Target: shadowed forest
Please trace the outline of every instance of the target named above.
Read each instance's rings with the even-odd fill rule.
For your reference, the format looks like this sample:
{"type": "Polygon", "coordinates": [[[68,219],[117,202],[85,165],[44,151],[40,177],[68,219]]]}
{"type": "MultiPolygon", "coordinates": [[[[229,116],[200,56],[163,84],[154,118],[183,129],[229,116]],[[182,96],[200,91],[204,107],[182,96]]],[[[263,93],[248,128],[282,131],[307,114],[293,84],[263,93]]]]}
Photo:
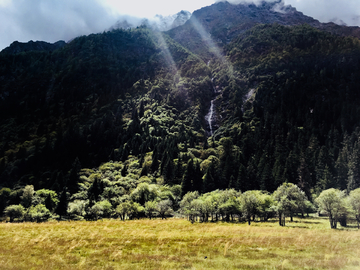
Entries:
{"type": "MultiPolygon", "coordinates": [[[[277,217],[280,225],[284,225],[284,218],[318,212],[329,216],[331,228],[337,228],[338,221],[344,228],[348,222],[359,222],[360,154],[360,93],[360,40],[355,37],[301,23],[278,23],[278,16],[264,6],[248,5],[248,9],[271,13],[275,22],[263,23],[251,22],[247,15],[224,37],[224,24],[207,24],[201,9],[184,25],[166,32],[160,32],[145,26],[125,30],[119,29],[77,38],[68,43],[36,47],[34,42],[25,44],[14,43],[0,53],[0,211],[8,221],[44,221],[51,218],[95,220],[106,217],[125,218],[187,216],[190,221],[233,220],[254,221],[277,217]],[[212,105],[212,118],[206,117],[212,105]]],[[[220,9],[231,4],[219,3],[210,7],[220,9]]]]}

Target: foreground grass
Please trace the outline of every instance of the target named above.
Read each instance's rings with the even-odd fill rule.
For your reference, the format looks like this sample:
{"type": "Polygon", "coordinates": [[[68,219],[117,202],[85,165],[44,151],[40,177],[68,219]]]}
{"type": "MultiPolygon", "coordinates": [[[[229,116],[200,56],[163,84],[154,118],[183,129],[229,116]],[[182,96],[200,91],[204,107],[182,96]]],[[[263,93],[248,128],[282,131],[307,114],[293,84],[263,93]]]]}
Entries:
{"type": "Polygon", "coordinates": [[[94,222],[51,222],[39,224],[33,223],[12,224],[0,222],[0,269],[7,269],[360,269],[360,230],[330,230],[327,219],[298,219],[284,227],[280,227],[276,222],[244,224],[234,223],[192,223],[179,219],[169,220],[142,220],[132,221],[106,220],[94,222]]]}

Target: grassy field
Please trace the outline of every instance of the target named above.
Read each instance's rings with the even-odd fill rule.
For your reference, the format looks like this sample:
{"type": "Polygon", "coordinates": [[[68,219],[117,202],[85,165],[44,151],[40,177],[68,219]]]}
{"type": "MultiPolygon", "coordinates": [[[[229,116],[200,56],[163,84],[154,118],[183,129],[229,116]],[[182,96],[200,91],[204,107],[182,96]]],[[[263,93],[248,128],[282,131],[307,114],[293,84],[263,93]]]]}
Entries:
{"type": "Polygon", "coordinates": [[[0,223],[0,269],[7,269],[360,269],[360,231],[354,229],[346,230],[330,230],[327,219],[295,219],[293,223],[288,222],[286,227],[280,227],[277,222],[253,223],[249,226],[244,223],[192,223],[181,219],[157,220],[144,220],[131,221],[105,220],[94,222],[78,222],[18,223],[20,224],[0,223]]]}

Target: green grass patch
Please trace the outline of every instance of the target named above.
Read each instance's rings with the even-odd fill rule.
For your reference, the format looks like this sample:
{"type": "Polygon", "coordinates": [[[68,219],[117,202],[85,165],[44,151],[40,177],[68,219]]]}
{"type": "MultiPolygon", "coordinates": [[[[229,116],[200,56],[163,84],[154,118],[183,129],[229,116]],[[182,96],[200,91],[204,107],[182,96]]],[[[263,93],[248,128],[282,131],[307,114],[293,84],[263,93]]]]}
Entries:
{"type": "Polygon", "coordinates": [[[0,223],[0,261],[1,269],[360,269],[360,233],[356,230],[330,230],[327,219],[296,219],[283,227],[278,226],[276,222],[260,223],[253,223],[249,226],[244,223],[191,223],[182,219],[121,221],[117,220],[105,220],[93,222],[80,221],[74,222],[22,223],[16,224],[0,223]]]}

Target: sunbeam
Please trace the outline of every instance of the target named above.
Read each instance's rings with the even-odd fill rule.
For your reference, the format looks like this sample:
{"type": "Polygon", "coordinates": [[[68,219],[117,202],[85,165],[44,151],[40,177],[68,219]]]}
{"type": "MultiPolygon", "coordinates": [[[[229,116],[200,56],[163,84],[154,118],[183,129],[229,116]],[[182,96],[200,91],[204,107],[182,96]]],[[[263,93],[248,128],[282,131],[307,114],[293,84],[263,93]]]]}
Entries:
{"type": "Polygon", "coordinates": [[[216,58],[220,59],[218,60],[226,61],[225,57],[224,57],[219,48],[212,39],[211,36],[211,34],[207,32],[197,18],[193,15],[190,20],[195,29],[200,35],[203,41],[208,47],[210,52],[214,54],[216,58]]]}
{"type": "Polygon", "coordinates": [[[173,74],[177,74],[178,72],[178,70],[176,64],[170,51],[169,48],[168,44],[166,42],[162,32],[158,31],[154,31],[153,33],[158,45],[163,53],[164,58],[167,65],[170,70],[173,74]]]}
{"type": "Polygon", "coordinates": [[[199,21],[195,16],[194,13],[190,20],[194,28],[199,34],[201,36],[202,40],[207,46],[209,50],[209,52],[213,54],[216,59],[226,66],[229,70],[232,76],[233,74],[234,76],[234,70],[232,65],[227,59],[224,55],[222,51],[216,44],[212,38],[210,33],[206,31],[202,24],[199,21]]]}

